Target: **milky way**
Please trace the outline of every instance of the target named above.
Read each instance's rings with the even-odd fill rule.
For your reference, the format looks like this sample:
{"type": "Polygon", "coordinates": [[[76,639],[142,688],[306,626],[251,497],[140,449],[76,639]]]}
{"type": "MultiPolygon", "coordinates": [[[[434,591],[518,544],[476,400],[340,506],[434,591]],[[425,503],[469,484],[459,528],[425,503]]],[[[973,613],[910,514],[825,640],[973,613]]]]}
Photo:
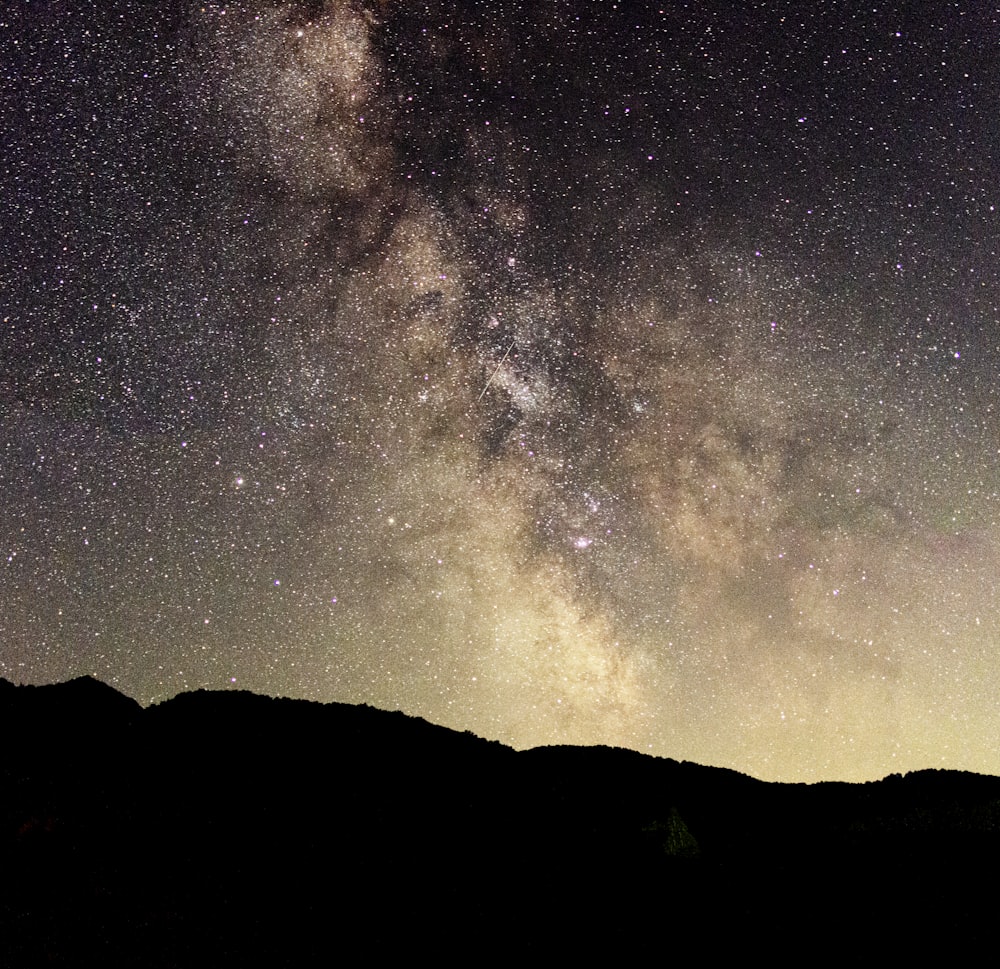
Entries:
{"type": "Polygon", "coordinates": [[[934,765],[1000,773],[999,430],[997,423],[1000,14],[993,4],[945,5],[915,21],[901,6],[852,3],[684,4],[262,2],[149,6],[67,0],[0,14],[2,96],[0,466],[0,676],[39,683],[90,672],[147,704],[199,686],[375,704],[518,745],[608,743],[783,779],[859,779],[934,765]]]}

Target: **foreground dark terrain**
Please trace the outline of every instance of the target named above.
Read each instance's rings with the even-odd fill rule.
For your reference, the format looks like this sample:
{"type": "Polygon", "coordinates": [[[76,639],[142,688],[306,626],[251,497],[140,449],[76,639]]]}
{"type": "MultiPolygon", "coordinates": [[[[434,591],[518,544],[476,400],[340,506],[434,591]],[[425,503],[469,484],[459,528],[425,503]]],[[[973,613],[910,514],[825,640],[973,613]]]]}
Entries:
{"type": "Polygon", "coordinates": [[[185,694],[147,710],[98,682],[87,678],[49,687],[16,687],[0,679],[0,725],[6,749],[0,772],[0,961],[5,965],[310,965],[344,959],[418,958],[476,963],[487,957],[647,956],[662,964],[700,953],[915,952],[934,942],[956,951],[990,938],[997,904],[994,876],[1000,856],[1000,778],[933,770],[866,784],[777,785],[735,773],[605,748],[544,748],[520,752],[399,714],[358,707],[270,699],[240,692],[185,694]]]}

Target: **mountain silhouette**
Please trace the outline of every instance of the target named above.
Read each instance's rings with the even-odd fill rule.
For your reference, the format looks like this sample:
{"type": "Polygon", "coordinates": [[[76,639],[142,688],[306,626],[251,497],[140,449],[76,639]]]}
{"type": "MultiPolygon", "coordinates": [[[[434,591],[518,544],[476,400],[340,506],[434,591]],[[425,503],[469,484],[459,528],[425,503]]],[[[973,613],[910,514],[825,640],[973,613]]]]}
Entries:
{"type": "Polygon", "coordinates": [[[550,747],[519,751],[404,715],[365,707],[262,697],[244,692],[193,692],[146,709],[107,686],[87,677],[46,687],[16,686],[0,679],[0,722],[5,740],[0,813],[0,962],[5,965],[312,965],[324,960],[433,959],[435,963],[540,958],[690,959],[697,955],[785,952],[806,959],[831,952],[854,957],[922,951],[935,942],[955,952],[988,940],[995,906],[992,878],[1000,855],[1000,778],[945,771],[921,771],[868,784],[773,785],[730,771],[608,748],[550,747]]]}

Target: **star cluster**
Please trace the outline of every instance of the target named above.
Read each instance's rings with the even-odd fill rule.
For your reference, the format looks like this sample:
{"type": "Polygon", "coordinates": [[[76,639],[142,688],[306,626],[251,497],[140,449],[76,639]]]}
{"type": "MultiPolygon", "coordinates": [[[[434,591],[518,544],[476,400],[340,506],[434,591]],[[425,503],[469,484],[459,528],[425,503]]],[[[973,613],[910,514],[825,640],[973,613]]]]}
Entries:
{"type": "Polygon", "coordinates": [[[998,141],[1000,10],[993,4],[942,4],[915,17],[903,4],[673,4],[278,2],[143,4],[37,3],[0,14],[4,237],[0,245],[0,676],[38,683],[90,672],[146,703],[201,686],[374,704],[516,744],[609,743],[783,779],[857,779],[934,765],[997,773],[1000,528],[998,141]]]}

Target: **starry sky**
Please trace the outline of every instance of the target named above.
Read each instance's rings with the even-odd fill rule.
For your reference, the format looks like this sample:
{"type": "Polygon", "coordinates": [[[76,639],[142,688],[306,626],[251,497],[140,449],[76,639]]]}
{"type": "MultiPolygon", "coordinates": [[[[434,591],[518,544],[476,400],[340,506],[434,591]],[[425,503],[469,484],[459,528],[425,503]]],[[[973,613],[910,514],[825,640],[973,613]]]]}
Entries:
{"type": "Polygon", "coordinates": [[[258,0],[151,4],[120,0],[37,0],[0,12],[0,495],[0,676],[37,684],[90,673],[146,704],[200,687],[374,704],[523,747],[547,743],[613,744],[783,780],[864,779],[930,766],[1000,773],[1000,399],[1000,7],[997,3],[765,2],[433,2],[258,0]]]}

